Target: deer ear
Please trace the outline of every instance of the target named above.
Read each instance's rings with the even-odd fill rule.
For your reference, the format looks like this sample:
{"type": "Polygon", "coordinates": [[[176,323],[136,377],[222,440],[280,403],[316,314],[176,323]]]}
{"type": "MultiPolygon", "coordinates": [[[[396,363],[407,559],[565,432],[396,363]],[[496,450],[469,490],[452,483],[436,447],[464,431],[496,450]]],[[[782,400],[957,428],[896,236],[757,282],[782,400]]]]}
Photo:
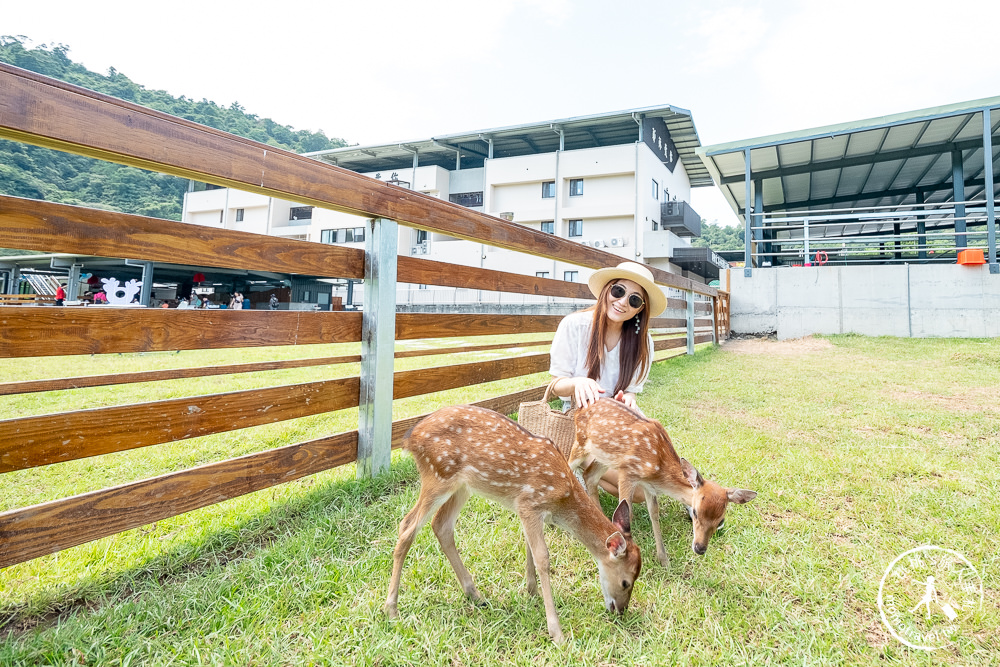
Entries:
{"type": "Polygon", "coordinates": [[[685,477],[694,489],[698,489],[704,484],[704,480],[696,469],[685,459],[680,458],[682,472],[684,473],[685,477]]]}
{"type": "Polygon", "coordinates": [[[626,536],[631,535],[631,530],[630,526],[631,520],[631,510],[627,501],[622,500],[614,513],[612,519],[613,524],[626,536]]]}
{"type": "Polygon", "coordinates": [[[757,492],[745,489],[729,489],[727,494],[729,502],[743,504],[751,501],[757,497],[757,492]]]}
{"type": "Polygon", "coordinates": [[[611,534],[606,541],[606,545],[612,558],[617,559],[621,558],[627,552],[627,541],[621,532],[616,532],[611,534]]]}

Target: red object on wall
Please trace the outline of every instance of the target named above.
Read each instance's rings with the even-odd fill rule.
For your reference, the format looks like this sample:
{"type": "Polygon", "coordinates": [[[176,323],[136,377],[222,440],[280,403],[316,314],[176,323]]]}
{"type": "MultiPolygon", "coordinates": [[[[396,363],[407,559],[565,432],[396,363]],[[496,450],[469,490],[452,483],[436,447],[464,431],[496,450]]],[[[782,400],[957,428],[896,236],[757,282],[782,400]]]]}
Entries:
{"type": "Polygon", "coordinates": [[[958,252],[957,263],[961,265],[980,265],[986,263],[983,250],[981,249],[967,249],[958,252]]]}
{"type": "Polygon", "coordinates": [[[200,272],[194,274],[192,278],[193,282],[199,283],[203,282],[207,279],[206,278],[204,274],[200,272]]]}

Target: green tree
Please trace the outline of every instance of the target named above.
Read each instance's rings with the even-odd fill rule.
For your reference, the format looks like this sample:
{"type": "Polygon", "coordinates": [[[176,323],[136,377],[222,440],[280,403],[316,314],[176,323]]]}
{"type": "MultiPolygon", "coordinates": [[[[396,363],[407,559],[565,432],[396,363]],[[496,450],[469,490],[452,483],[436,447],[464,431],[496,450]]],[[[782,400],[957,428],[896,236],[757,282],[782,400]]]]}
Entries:
{"type": "Polygon", "coordinates": [[[701,224],[701,237],[693,240],[692,245],[698,247],[708,247],[715,251],[726,250],[742,250],[745,246],[744,242],[745,236],[743,227],[737,225],[731,226],[709,223],[702,219],[701,224]]]}
{"type": "MultiPolygon", "coordinates": [[[[0,194],[52,201],[179,220],[187,181],[183,179],[10,141],[0,140],[0,194]]],[[[249,113],[236,100],[227,108],[205,99],[196,102],[183,96],[176,98],[165,91],[146,89],[112,66],[105,75],[92,72],[68,57],[69,48],[64,45],[27,47],[28,39],[22,36],[0,36],[0,61],[221,130],[293,152],[315,151],[345,146],[345,140],[328,138],[322,131],[298,130],[249,113]]]]}

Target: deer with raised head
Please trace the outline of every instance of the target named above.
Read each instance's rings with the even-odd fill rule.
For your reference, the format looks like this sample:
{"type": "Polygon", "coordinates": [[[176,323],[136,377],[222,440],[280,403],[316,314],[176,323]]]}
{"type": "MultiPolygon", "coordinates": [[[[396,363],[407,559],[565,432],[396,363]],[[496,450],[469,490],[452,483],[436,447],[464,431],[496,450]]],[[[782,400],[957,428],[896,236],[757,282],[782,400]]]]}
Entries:
{"type": "Polygon", "coordinates": [[[754,499],[758,493],[747,489],[726,488],[704,478],[687,460],[678,456],[664,427],[657,421],[642,416],[618,401],[606,398],[575,411],[576,438],[569,456],[570,469],[582,471],[587,492],[594,502],[598,502],[597,486],[603,474],[611,467],[618,472],[618,497],[631,505],[638,489],[645,497],[655,538],[657,558],[664,567],[668,563],[659,520],[658,495],[667,495],[686,505],[693,524],[692,550],[699,555],[705,555],[710,540],[722,523],[729,503],[743,504],[754,499]]]}
{"type": "Polygon", "coordinates": [[[549,520],[582,542],[598,564],[600,584],[607,610],[621,614],[627,609],[634,583],[641,570],[641,555],[630,534],[630,507],[621,501],[611,521],[592,503],[551,440],[535,436],[511,420],[491,410],[470,406],[456,406],[439,409],[418,423],[405,438],[403,447],[411,452],[420,474],[421,486],[417,502],[400,524],[389,590],[384,610],[389,617],[398,616],[398,593],[404,560],[417,532],[433,514],[432,528],[467,597],[479,604],[483,599],[460,557],[453,536],[459,512],[473,493],[490,499],[519,515],[527,545],[526,579],[529,594],[537,594],[536,570],[540,581],[549,635],[559,644],[564,638],[555,608],[550,583],[549,553],[543,534],[543,524],[549,520]]]}

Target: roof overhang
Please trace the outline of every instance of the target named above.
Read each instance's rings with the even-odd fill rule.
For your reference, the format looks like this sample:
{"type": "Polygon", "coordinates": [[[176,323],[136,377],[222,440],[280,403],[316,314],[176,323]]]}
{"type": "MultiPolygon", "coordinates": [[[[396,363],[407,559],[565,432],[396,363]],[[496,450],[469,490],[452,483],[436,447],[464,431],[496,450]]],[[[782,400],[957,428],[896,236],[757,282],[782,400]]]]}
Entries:
{"type": "Polygon", "coordinates": [[[639,124],[644,117],[661,119],[666,125],[692,187],[712,186],[711,176],[696,151],[701,144],[690,111],[672,106],[657,106],[438,136],[420,140],[339,148],[303,154],[357,172],[388,171],[412,168],[415,152],[421,166],[435,165],[454,170],[460,154],[462,168],[481,166],[489,156],[491,141],[494,159],[558,151],[562,140],[565,151],[632,143],[639,141],[639,124]]]}
{"type": "MultiPolygon", "coordinates": [[[[810,129],[702,147],[695,149],[737,216],[744,215],[747,173],[746,154],[750,155],[750,181],[760,182],[765,212],[906,205],[918,202],[937,203],[953,200],[953,162],[958,159],[963,167],[967,201],[983,195],[984,110],[1000,108],[1000,96],[810,129]]],[[[1000,113],[992,113],[990,129],[994,160],[1000,148],[1000,113]]]]}

